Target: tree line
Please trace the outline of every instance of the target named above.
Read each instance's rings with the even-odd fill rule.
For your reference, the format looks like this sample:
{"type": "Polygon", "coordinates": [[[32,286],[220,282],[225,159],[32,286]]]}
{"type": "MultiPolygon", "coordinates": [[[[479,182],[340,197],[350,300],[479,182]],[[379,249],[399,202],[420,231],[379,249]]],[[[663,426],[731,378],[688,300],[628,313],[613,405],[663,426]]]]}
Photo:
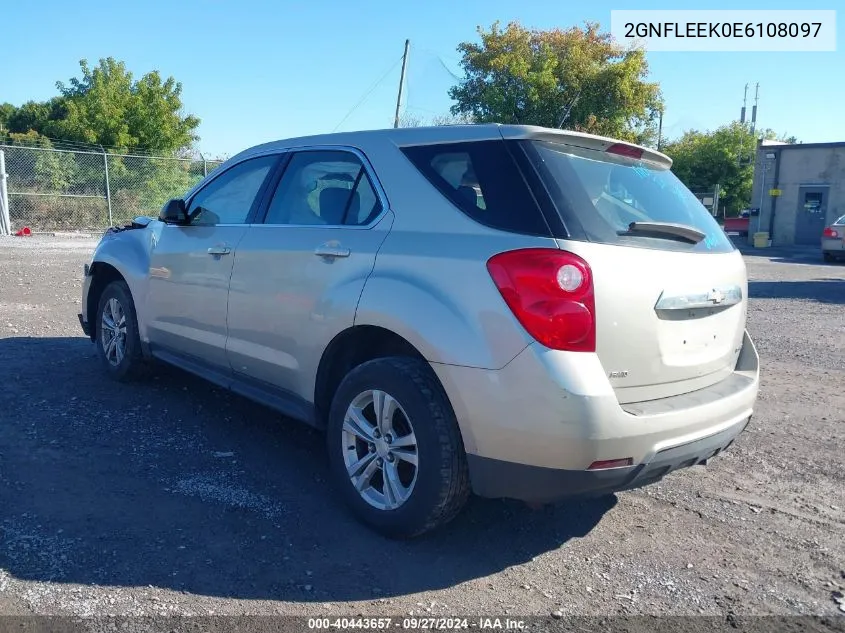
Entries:
{"type": "MultiPolygon", "coordinates": [[[[644,51],[623,48],[595,22],[566,29],[537,30],[512,22],[503,27],[498,21],[489,28],[478,27],[477,39],[458,44],[464,77],[447,92],[454,103],[449,114],[427,122],[406,113],[401,125],[443,124],[469,122],[518,123],[573,130],[618,138],[653,147],[658,143],[658,122],[666,107],[659,83],[651,78],[644,51]]],[[[153,70],[136,80],[123,63],[108,57],[92,68],[86,61],[80,62],[81,77],[57,83],[58,95],[44,102],[30,101],[21,105],[0,104],[0,140],[34,143],[48,148],[54,139],[119,148],[131,152],[136,148],[162,156],[186,156],[198,140],[199,117],[183,113],[182,84],[153,70]]],[[[700,191],[720,184],[722,204],[728,215],[735,215],[750,203],[753,162],[742,158],[753,157],[758,137],[780,138],[772,129],[753,134],[747,124],[732,122],[712,131],[690,130],[660,146],[674,161],[673,170],[689,188],[700,191]]],[[[158,188],[170,189],[166,179],[158,178],[158,188]]]]}
{"type": "Polygon", "coordinates": [[[190,157],[200,121],[195,115],[183,113],[182,85],[171,77],[165,79],[155,70],[136,79],[123,62],[107,57],[91,68],[86,60],[80,61],[80,76],[56,84],[58,94],[45,101],[29,101],[19,106],[6,103],[0,104],[0,143],[23,147],[7,150],[6,166],[17,194],[37,194],[14,197],[13,215],[43,228],[102,226],[108,222],[106,191],[115,222],[122,222],[136,215],[156,214],[166,200],[187,190],[203,176],[209,165],[178,159],[190,157]],[[120,155],[99,156],[89,153],[98,149],[120,155]],[[141,154],[174,159],[164,160],[132,155],[141,154]],[[89,151],[38,151],[69,148],[89,151]]]}
{"type": "Polygon", "coordinates": [[[124,63],[113,58],[105,58],[92,68],[85,59],[80,62],[81,77],[71,78],[68,84],[57,82],[58,94],[45,102],[29,101],[18,107],[8,103],[0,104],[0,129],[4,129],[10,140],[21,140],[21,135],[38,142],[53,139],[118,149],[129,152],[140,148],[151,154],[169,156],[189,149],[199,138],[196,132],[201,120],[192,114],[183,114],[182,85],[171,76],[164,80],[156,70],[135,79],[124,63]]]}

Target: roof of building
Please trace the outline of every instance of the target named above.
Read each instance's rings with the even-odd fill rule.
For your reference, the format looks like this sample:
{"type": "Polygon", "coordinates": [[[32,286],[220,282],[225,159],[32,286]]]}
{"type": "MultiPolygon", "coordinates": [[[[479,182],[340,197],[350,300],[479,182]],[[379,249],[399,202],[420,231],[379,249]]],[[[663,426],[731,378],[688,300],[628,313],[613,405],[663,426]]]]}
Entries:
{"type": "Polygon", "coordinates": [[[758,152],[764,148],[785,150],[806,149],[826,149],[845,148],[845,141],[835,142],[807,143],[796,143],[792,144],[779,141],[762,140],[758,147],[758,152]]]}

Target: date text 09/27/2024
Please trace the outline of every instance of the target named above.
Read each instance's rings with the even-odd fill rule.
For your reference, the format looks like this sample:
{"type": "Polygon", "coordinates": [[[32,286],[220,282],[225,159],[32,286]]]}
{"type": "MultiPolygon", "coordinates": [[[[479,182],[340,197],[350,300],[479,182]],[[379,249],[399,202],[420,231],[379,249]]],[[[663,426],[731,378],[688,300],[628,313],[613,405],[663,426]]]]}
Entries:
{"type": "Polygon", "coordinates": [[[315,630],[390,630],[396,629],[409,630],[466,630],[470,629],[485,630],[521,630],[525,628],[525,622],[519,619],[491,617],[457,618],[419,617],[392,618],[364,617],[355,618],[308,618],[308,629],[315,630]]]}

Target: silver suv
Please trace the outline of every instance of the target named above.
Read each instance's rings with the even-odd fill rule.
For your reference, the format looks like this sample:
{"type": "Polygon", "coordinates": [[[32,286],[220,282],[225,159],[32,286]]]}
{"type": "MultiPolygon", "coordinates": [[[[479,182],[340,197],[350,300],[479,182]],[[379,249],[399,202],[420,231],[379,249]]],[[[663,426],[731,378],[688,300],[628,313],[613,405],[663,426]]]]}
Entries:
{"type": "Polygon", "coordinates": [[[675,469],[702,464],[728,447],[748,424],[758,392],[758,354],[746,331],[747,279],[743,259],[709,213],[670,171],[671,160],[653,150],[605,138],[525,126],[477,125],[373,131],[294,139],[253,147],[228,160],[182,198],[167,202],[158,219],[143,218],[105,233],[85,271],[80,325],[95,343],[106,371],[119,381],[138,377],[154,359],[175,365],[325,431],[332,475],[340,494],[359,518],[385,535],[411,537],[449,521],[471,494],[541,504],[572,497],[602,495],[654,482],[675,469]]]}

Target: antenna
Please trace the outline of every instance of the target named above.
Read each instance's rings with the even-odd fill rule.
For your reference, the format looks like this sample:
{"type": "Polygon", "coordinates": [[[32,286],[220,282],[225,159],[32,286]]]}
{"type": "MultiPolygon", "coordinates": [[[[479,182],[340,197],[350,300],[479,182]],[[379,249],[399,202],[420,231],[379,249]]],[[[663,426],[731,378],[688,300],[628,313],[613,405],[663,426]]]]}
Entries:
{"type": "Polygon", "coordinates": [[[741,113],[740,122],[744,124],[746,116],[747,94],[749,85],[746,82],[744,91],[743,104],[741,109],[741,113]]]}
{"type": "Polygon", "coordinates": [[[580,88],[577,93],[569,104],[564,114],[559,127],[561,130],[569,116],[572,109],[577,102],[580,97],[581,92],[580,88]]]}

